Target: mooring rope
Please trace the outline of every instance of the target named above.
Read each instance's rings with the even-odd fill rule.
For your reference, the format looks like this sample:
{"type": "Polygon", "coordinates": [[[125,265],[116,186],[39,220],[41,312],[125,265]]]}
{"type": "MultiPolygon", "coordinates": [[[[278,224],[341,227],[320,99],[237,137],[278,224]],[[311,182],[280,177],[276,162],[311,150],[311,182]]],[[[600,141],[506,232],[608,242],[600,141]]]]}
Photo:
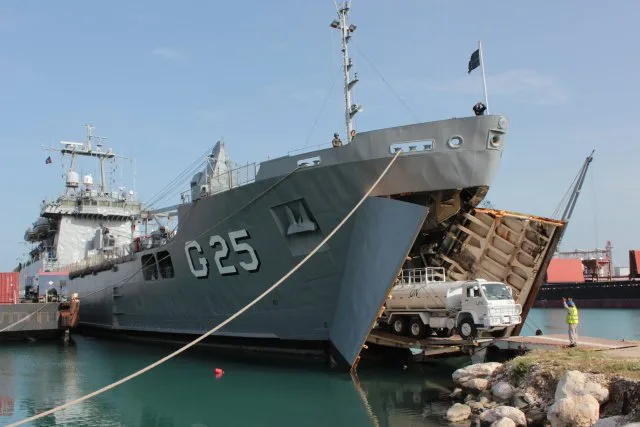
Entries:
{"type": "Polygon", "coordinates": [[[313,256],[346,222],[351,217],[377,186],[401,153],[399,149],[386,167],[370,188],[353,208],[342,220],[317,246],[286,274],[279,280],[237,312],[221,323],[199,337],[170,354],[159,360],[123,378],[95,391],[76,399],[51,409],[9,425],[6,427],[15,427],[44,417],[103,393],[147,372],[165,362],[180,354],[189,348],[197,344],[229,323],[246,311],[261,300],[293,274],[313,256]]]}

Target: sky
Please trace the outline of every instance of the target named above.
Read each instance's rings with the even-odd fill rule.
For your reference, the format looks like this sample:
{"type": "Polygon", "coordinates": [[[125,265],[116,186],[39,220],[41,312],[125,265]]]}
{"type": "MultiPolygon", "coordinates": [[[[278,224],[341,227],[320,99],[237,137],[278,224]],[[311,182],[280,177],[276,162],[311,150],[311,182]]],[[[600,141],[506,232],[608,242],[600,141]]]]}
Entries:
{"type": "MultiPolygon", "coordinates": [[[[52,154],[53,163],[45,166],[46,146],[60,145],[59,140],[83,141],[86,122],[95,125],[95,134],[106,137],[105,146],[136,160],[116,173],[117,181],[135,189],[140,199],[146,202],[223,136],[229,154],[237,163],[258,162],[303,147],[329,143],[334,132],[344,133],[339,34],[328,25],[336,16],[334,0],[183,1],[179,3],[160,0],[92,2],[26,2],[11,0],[0,3],[0,111],[4,166],[0,170],[4,238],[0,242],[0,270],[9,271],[25,251],[24,232],[39,214],[39,203],[62,192],[64,184],[59,154],[52,154]]],[[[378,0],[353,0],[350,21],[357,25],[350,47],[359,81],[353,99],[364,107],[355,124],[359,131],[471,115],[473,105],[484,98],[480,70],[467,74],[467,60],[482,39],[490,112],[509,117],[509,129],[502,165],[486,198],[495,208],[551,217],[592,148],[597,151],[560,249],[590,249],[612,241],[615,265],[628,266],[628,249],[640,249],[637,221],[640,144],[638,102],[640,96],[637,18],[640,14],[640,3],[628,0],[609,4],[601,1],[561,2],[378,0]]],[[[97,169],[86,167],[81,172],[92,172],[97,182],[97,169]]],[[[179,202],[177,194],[166,205],[179,202]]]]}

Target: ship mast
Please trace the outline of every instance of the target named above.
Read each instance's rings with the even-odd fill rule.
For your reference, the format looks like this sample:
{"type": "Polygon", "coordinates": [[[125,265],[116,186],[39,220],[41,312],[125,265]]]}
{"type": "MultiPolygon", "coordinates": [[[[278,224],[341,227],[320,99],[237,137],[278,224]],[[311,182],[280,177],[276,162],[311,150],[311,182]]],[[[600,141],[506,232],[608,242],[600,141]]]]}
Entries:
{"type": "MultiPolygon", "coordinates": [[[[100,137],[95,137],[93,133],[94,126],[87,124],[87,140],[83,142],[59,141],[65,146],[62,148],[46,148],[46,150],[53,151],[57,151],[71,156],[71,165],[68,173],[75,173],[75,160],[76,156],[98,157],[100,164],[100,172],[101,176],[100,189],[100,195],[104,195],[106,191],[105,166],[104,161],[107,159],[120,158],[125,159],[127,158],[116,154],[110,149],[104,152],[102,141],[106,138],[100,137]],[[94,138],[98,140],[95,150],[92,144],[94,138]]],[[[67,184],[67,187],[74,188],[79,184],[75,182],[75,175],[67,184]]]]}
{"type": "Polygon", "coordinates": [[[350,2],[346,1],[343,5],[337,12],[338,16],[338,20],[334,20],[330,25],[332,28],[340,30],[341,36],[343,62],[344,84],[345,110],[345,118],[347,134],[347,141],[351,141],[353,137],[353,117],[363,109],[361,105],[352,104],[352,97],[351,90],[355,84],[359,81],[356,73],[353,80],[351,80],[350,71],[353,64],[348,52],[348,43],[352,34],[355,30],[356,26],[352,24],[348,24],[348,16],[350,8],[350,2]]]}

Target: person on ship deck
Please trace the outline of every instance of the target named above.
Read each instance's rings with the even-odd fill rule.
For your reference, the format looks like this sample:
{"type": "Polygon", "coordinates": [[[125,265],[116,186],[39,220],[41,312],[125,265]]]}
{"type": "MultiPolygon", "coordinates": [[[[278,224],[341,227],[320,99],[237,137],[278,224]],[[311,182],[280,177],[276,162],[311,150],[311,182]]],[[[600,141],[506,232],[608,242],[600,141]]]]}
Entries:
{"type": "Polygon", "coordinates": [[[338,147],[342,146],[342,142],[340,138],[338,133],[334,133],[334,137],[332,141],[332,146],[334,147],[338,147]]]}

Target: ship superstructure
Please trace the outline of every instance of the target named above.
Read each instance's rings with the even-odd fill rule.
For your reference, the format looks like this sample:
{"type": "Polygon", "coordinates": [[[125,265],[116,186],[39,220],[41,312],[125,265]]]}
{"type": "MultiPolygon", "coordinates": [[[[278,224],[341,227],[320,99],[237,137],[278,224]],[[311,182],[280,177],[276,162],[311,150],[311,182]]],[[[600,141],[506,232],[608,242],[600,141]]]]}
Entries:
{"type": "Polygon", "coordinates": [[[203,342],[210,345],[321,355],[335,365],[348,369],[353,367],[396,277],[408,257],[414,269],[425,263],[429,252],[435,252],[455,218],[474,208],[484,197],[499,166],[507,130],[506,118],[499,115],[482,115],[406,125],[361,132],[354,129],[352,119],[363,108],[352,101],[351,89],[358,79],[350,77],[353,64],[347,49],[356,27],[348,22],[349,4],[344,3],[331,27],[341,32],[344,79],[346,139],[337,138],[325,148],[291,154],[259,163],[234,167],[221,140],[217,143],[189,184],[191,190],[181,195],[179,204],[164,208],[142,207],[134,200],[93,195],[92,204],[102,200],[117,204],[118,210],[81,202],[81,197],[43,207],[43,218],[57,218],[54,231],[48,236],[56,251],[51,273],[68,274],[68,292],[77,292],[82,302],[81,326],[91,331],[141,339],[180,342],[189,341],[231,316],[291,270],[329,234],[366,193],[397,152],[401,152],[392,168],[354,215],[307,263],[269,296],[203,342]],[[163,214],[177,217],[177,229],[160,227],[153,233],[131,233],[135,221],[145,224],[163,214]],[[116,242],[105,246],[104,229],[117,230],[116,242]]]}
{"type": "MultiPolygon", "coordinates": [[[[61,287],[65,285],[64,273],[75,264],[79,262],[96,262],[103,259],[112,259],[119,258],[130,253],[129,248],[134,236],[135,222],[139,216],[141,205],[132,190],[127,191],[124,186],[112,191],[106,183],[105,162],[125,158],[103,147],[103,138],[96,138],[93,134],[94,126],[86,125],[88,138],[83,142],[60,141],[61,147],[46,148],[69,158],[69,167],[65,172],[65,185],[63,193],[54,200],[41,202],[40,215],[25,232],[25,241],[34,245],[24,265],[20,265],[21,279],[29,287],[40,287],[40,276],[59,276],[61,287]],[[93,158],[99,162],[100,170],[100,182],[95,185],[91,174],[85,174],[81,179],[77,164],[79,158],[93,158]]],[[[39,291],[46,292],[46,286],[39,291]]]]}

